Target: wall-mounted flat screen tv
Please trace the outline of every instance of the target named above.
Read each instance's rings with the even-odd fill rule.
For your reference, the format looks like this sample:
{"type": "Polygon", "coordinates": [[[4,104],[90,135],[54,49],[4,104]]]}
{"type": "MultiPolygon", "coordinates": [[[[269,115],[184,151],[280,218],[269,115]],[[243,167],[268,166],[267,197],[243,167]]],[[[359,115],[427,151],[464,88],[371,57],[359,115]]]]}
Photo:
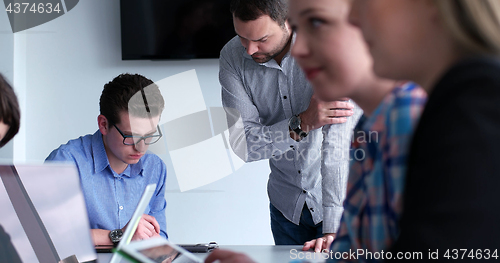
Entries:
{"type": "Polygon", "coordinates": [[[121,20],[121,30],[122,60],[153,60],[176,59],[218,58],[222,48],[235,34],[229,7],[230,0],[121,0],[120,4],[121,20]]]}

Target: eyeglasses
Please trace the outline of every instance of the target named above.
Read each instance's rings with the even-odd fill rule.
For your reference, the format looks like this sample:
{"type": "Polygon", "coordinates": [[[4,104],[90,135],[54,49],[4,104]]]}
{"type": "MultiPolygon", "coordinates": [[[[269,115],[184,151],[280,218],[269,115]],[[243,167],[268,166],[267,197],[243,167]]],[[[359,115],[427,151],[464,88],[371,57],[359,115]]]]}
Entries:
{"type": "Polygon", "coordinates": [[[145,145],[150,145],[156,143],[162,137],[162,133],[160,129],[159,125],[157,125],[157,130],[159,134],[144,136],[140,136],[126,135],[114,124],[113,125],[122,136],[123,138],[123,144],[126,145],[135,145],[139,143],[143,140],[144,140],[145,145]]]}

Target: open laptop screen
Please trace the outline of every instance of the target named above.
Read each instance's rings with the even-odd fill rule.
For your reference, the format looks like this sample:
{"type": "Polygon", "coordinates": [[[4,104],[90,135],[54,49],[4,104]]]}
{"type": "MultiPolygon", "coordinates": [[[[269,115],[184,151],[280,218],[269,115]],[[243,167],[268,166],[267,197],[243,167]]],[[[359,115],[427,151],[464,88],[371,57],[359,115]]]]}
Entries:
{"type": "Polygon", "coordinates": [[[10,238],[10,242],[23,262],[54,262],[75,255],[79,262],[91,261],[97,258],[90,234],[90,228],[83,195],[80,186],[79,177],[74,166],[68,165],[61,165],[45,164],[43,165],[0,165],[0,210],[2,214],[0,218],[0,223],[6,235],[10,238]]]}

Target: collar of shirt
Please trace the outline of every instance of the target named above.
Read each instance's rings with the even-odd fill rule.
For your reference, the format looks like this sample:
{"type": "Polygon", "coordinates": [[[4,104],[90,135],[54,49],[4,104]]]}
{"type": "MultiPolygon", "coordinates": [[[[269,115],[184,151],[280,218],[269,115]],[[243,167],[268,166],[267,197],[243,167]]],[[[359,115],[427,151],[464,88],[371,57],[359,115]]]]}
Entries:
{"type": "MultiPolygon", "coordinates": [[[[282,70],[282,67],[279,65],[278,64],[275,59],[272,59],[267,62],[263,63],[258,63],[254,61],[256,63],[263,66],[270,68],[279,69],[277,70],[282,70]]],[[[244,50],[243,53],[243,57],[247,59],[249,59],[253,61],[253,58],[247,52],[246,54],[246,50],[244,50]]],[[[290,51],[288,51],[283,58],[281,64],[283,65],[286,60],[290,57],[290,51]]]]}
{"type": "Polygon", "coordinates": [[[108,167],[115,177],[123,177],[121,176],[133,177],[139,175],[143,176],[143,168],[142,157],[136,164],[132,164],[128,165],[124,172],[120,174],[117,173],[111,169],[102,138],[102,133],[98,130],[93,134],[92,139],[92,145],[94,168],[94,173],[96,174],[102,171],[108,167]]]}
{"type": "MultiPolygon", "coordinates": [[[[379,139],[380,140],[386,131],[386,111],[390,109],[388,109],[389,105],[393,105],[391,101],[395,99],[395,94],[401,90],[401,87],[397,86],[388,94],[384,98],[370,116],[363,114],[354,128],[354,132],[351,147],[354,149],[359,149],[361,143],[366,143],[371,145],[371,142],[380,143],[379,139]]],[[[377,149],[373,148],[374,154],[377,149]]]]}
{"type": "Polygon", "coordinates": [[[409,82],[404,82],[402,83],[398,83],[396,87],[388,94],[384,98],[379,105],[375,110],[370,116],[363,115],[358,124],[356,128],[360,128],[366,132],[374,131],[381,132],[386,129],[384,121],[378,119],[386,117],[386,111],[390,109],[387,108],[394,103],[392,102],[396,97],[399,92],[406,90],[412,87],[412,84],[409,82]]]}
{"type": "Polygon", "coordinates": [[[392,96],[386,96],[376,109],[370,116],[366,116],[364,113],[362,117],[361,117],[357,125],[356,130],[365,132],[365,136],[371,132],[379,132],[383,131],[383,127],[379,127],[377,130],[377,123],[380,123],[379,119],[385,116],[381,113],[385,112],[385,107],[386,103],[385,102],[392,96]]]}
{"type": "MultiPolygon", "coordinates": [[[[271,68],[277,69],[283,71],[281,65],[278,64],[274,58],[264,63],[258,63],[254,61],[254,62],[258,64],[266,67],[271,68]]],[[[290,50],[286,53],[282,59],[281,64],[284,65],[285,61],[289,59],[291,55],[290,52],[291,48],[290,46],[290,50]]],[[[243,57],[247,59],[249,59],[253,61],[253,59],[246,51],[246,49],[243,49],[243,57]]]]}

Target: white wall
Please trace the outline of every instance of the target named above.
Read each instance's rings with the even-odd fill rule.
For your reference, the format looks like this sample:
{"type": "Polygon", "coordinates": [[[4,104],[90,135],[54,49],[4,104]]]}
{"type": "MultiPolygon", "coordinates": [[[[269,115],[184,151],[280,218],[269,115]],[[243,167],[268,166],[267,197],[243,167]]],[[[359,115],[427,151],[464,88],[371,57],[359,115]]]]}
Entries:
{"type": "MultiPolygon", "coordinates": [[[[207,107],[221,106],[218,78],[218,60],[164,61],[121,61],[119,0],[84,0],[65,15],[38,27],[14,34],[10,33],[9,22],[4,12],[0,17],[1,42],[15,43],[2,49],[0,69],[5,70],[13,82],[21,102],[23,123],[21,132],[14,143],[14,162],[41,163],[52,150],[71,139],[97,130],[98,101],[103,85],[119,74],[125,72],[142,74],[155,81],[192,69],[196,69],[207,107]],[[15,72],[10,72],[8,68],[13,68],[15,72]]],[[[167,230],[172,241],[179,243],[191,243],[216,241],[222,244],[273,244],[269,220],[269,205],[266,188],[269,170],[267,161],[247,164],[229,176],[211,184],[186,192],[180,193],[170,159],[166,154],[164,160],[169,170],[167,182],[167,230]]]]}

